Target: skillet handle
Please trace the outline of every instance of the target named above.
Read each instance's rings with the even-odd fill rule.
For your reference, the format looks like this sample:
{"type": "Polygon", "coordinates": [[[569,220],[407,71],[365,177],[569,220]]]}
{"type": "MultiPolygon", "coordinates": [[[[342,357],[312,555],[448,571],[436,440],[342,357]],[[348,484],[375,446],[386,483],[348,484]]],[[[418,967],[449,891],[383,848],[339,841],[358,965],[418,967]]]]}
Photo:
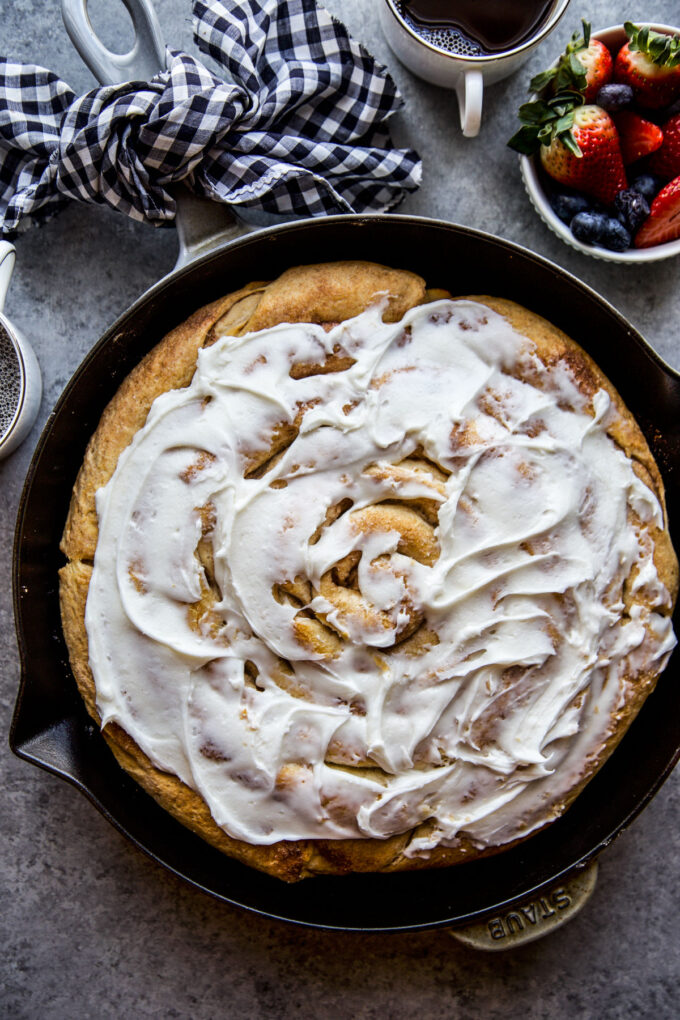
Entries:
{"type": "Polygon", "coordinates": [[[464,945],[482,951],[498,951],[515,948],[548,935],[573,918],[587,903],[595,888],[598,871],[598,861],[592,862],[547,891],[498,914],[484,922],[454,929],[447,929],[449,934],[464,945]]]}
{"type": "Polygon", "coordinates": [[[113,53],[101,42],[91,23],[88,12],[88,0],[62,0],[62,15],[65,26],[72,43],[87,66],[101,84],[106,85],[135,80],[146,81],[166,67],[165,48],[159,22],[150,0],[121,0],[130,14],[135,34],[133,46],[126,54],[113,53]]]}
{"type": "Polygon", "coordinates": [[[238,237],[251,232],[255,228],[238,218],[228,205],[215,202],[192,193],[184,184],[175,187],[174,194],[177,208],[175,220],[178,234],[179,250],[174,270],[186,265],[202,255],[238,237]]]}
{"type": "MultiPolygon", "coordinates": [[[[130,15],[135,33],[133,47],[125,54],[111,52],[96,34],[88,15],[88,0],[62,0],[62,15],[66,30],[75,48],[89,69],[103,86],[134,80],[147,81],[166,67],[165,47],[159,22],[151,0],[121,0],[130,15]]],[[[238,219],[228,206],[194,195],[181,183],[173,192],[177,206],[176,221],[179,243],[179,253],[175,268],[185,265],[201,255],[232,239],[253,229],[238,219]]]]}

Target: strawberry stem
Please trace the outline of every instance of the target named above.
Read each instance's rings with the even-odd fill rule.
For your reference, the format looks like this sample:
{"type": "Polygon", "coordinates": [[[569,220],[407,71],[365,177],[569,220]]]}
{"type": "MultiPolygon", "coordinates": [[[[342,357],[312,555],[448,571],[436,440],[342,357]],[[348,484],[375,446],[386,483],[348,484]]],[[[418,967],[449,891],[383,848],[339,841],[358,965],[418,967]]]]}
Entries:
{"type": "Polygon", "coordinates": [[[680,37],[676,35],[666,35],[652,31],[648,26],[640,27],[628,21],[623,24],[629,41],[628,45],[630,50],[640,52],[656,65],[670,69],[680,65],[680,37]]]}
{"type": "Polygon", "coordinates": [[[579,52],[589,47],[591,35],[590,23],[582,19],[582,33],[574,32],[562,55],[555,66],[539,73],[532,78],[529,85],[529,91],[537,95],[537,99],[520,107],[519,118],[523,125],[507,143],[512,149],[526,155],[534,154],[542,145],[549,145],[554,137],[559,137],[573,154],[580,157],[581,151],[571,131],[574,117],[574,109],[584,104],[587,84],[587,74],[585,66],[578,57],[579,52]]]}
{"type": "Polygon", "coordinates": [[[530,155],[538,151],[542,145],[549,145],[555,137],[559,138],[574,155],[581,156],[581,150],[571,130],[574,122],[574,111],[585,102],[583,96],[580,92],[567,91],[559,93],[551,98],[545,99],[540,98],[532,102],[524,104],[520,107],[518,116],[523,125],[507,143],[512,149],[525,155],[530,155]]]}
{"type": "Polygon", "coordinates": [[[589,46],[590,26],[585,20],[583,24],[584,32],[582,36],[576,31],[555,66],[541,72],[532,78],[529,84],[529,91],[541,94],[551,85],[554,92],[569,90],[584,92],[587,84],[587,73],[585,67],[576,54],[589,46]]]}

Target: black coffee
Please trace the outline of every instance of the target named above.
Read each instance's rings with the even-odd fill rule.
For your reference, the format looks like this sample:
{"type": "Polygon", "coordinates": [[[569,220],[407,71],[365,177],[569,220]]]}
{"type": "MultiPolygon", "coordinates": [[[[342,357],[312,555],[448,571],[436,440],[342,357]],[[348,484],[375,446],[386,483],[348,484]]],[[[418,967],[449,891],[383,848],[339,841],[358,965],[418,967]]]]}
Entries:
{"type": "Polygon", "coordinates": [[[546,20],[555,0],[397,0],[396,5],[399,13],[407,24],[428,43],[453,53],[464,55],[492,55],[512,49],[531,38],[546,20]]]}

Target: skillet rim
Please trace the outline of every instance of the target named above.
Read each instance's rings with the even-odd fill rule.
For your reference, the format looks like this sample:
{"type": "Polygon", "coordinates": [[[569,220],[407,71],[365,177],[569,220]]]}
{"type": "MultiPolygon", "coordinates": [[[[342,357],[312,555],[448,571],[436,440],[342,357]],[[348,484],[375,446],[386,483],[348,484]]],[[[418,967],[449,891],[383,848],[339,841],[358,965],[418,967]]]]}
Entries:
{"type": "MultiPolygon", "coordinates": [[[[645,788],[612,831],[600,837],[595,844],[564,867],[552,871],[550,875],[494,903],[463,914],[410,923],[368,924],[335,923],[290,916],[227,896],[184,872],[134,835],[85,782],[68,769],[66,758],[60,763],[58,753],[50,759],[44,748],[40,757],[40,734],[22,742],[18,735],[21,724],[32,710],[28,688],[31,658],[26,639],[26,623],[22,598],[21,581],[27,518],[33,487],[39,477],[43,453],[54,438],[55,426],[82,378],[92,372],[103,352],[114,342],[126,323],[134,322],[142,310],[169,286],[195,274],[225,254],[252,244],[302,230],[330,229],[334,224],[365,227],[377,222],[439,229],[475,238],[484,245],[491,245],[540,267],[584,294],[614,320],[628,342],[634,344],[676,388],[680,399],[680,373],[667,364],[615,307],[587,284],[549,260],[517,244],[476,229],[431,218],[417,216],[372,214],[359,216],[338,216],[301,220],[259,230],[217,247],[189,264],[173,270],[146,291],[121,314],[89,351],[72,376],[47,420],[34,452],[19,502],[13,553],[13,602],[21,668],[21,678],[10,733],[10,746],[16,755],[68,781],[82,792],[113,825],[141,850],[168,870],[219,899],[271,918],[329,930],[378,931],[413,931],[476,922],[536,896],[592,860],[622,831],[628,826],[654,795],[671,772],[680,755],[680,743],[645,784],[645,788]]],[[[289,888],[319,890],[319,883],[338,882],[338,878],[315,878],[310,887],[307,882],[289,888]]],[[[416,873],[377,877],[413,881],[416,873]]],[[[526,843],[517,848],[486,860],[493,861],[515,853],[526,843]]],[[[345,885],[360,876],[340,879],[345,885]]],[[[553,831],[564,819],[560,819],[548,828],[553,831]]],[[[538,832],[528,843],[540,839],[543,834],[538,832]]],[[[419,873],[440,876],[442,871],[419,873]]],[[[475,862],[455,868],[471,868],[475,862]]],[[[229,865],[244,868],[230,860],[229,865]]],[[[59,721],[68,724],[69,716],[59,721]]],[[[93,723],[90,728],[99,735],[93,723]]],[[[263,880],[269,877],[256,873],[263,880]]]]}

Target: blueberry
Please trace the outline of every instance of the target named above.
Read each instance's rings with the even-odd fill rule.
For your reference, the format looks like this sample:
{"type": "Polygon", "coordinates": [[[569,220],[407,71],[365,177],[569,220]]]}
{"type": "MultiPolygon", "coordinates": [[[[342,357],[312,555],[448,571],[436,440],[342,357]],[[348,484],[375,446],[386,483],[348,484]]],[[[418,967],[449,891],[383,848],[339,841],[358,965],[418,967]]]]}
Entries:
{"type": "Polygon", "coordinates": [[[583,243],[601,246],[616,251],[623,251],[631,245],[631,234],[619,220],[600,212],[579,212],[571,221],[570,228],[575,238],[583,243]]]}
{"type": "Polygon", "coordinates": [[[607,249],[615,251],[623,251],[630,247],[631,243],[631,233],[626,228],[618,219],[607,217],[605,226],[600,237],[599,244],[607,249]]]}
{"type": "Polygon", "coordinates": [[[551,205],[556,215],[565,223],[570,223],[574,216],[578,213],[591,210],[593,206],[592,202],[587,196],[576,193],[556,193],[551,196],[551,205]]]}
{"type": "Polygon", "coordinates": [[[637,192],[644,197],[649,204],[663,186],[664,182],[662,178],[650,173],[646,173],[638,176],[631,182],[630,189],[637,192]]]}
{"type": "Polygon", "coordinates": [[[599,212],[583,211],[576,214],[571,221],[570,226],[571,231],[575,238],[583,243],[595,245],[599,243],[604,231],[608,217],[599,212]]]}
{"type": "Polygon", "coordinates": [[[634,234],[649,215],[650,209],[647,199],[639,191],[632,189],[624,189],[616,195],[613,205],[616,216],[623,226],[634,234]]]}
{"type": "Polygon", "coordinates": [[[680,113],[680,98],[677,98],[668,108],[663,111],[663,119],[662,123],[679,113],[680,113]]]}
{"type": "Polygon", "coordinates": [[[625,84],[611,83],[602,86],[598,91],[596,96],[595,103],[609,112],[616,112],[628,106],[632,103],[634,94],[633,90],[630,86],[625,84]]]}

